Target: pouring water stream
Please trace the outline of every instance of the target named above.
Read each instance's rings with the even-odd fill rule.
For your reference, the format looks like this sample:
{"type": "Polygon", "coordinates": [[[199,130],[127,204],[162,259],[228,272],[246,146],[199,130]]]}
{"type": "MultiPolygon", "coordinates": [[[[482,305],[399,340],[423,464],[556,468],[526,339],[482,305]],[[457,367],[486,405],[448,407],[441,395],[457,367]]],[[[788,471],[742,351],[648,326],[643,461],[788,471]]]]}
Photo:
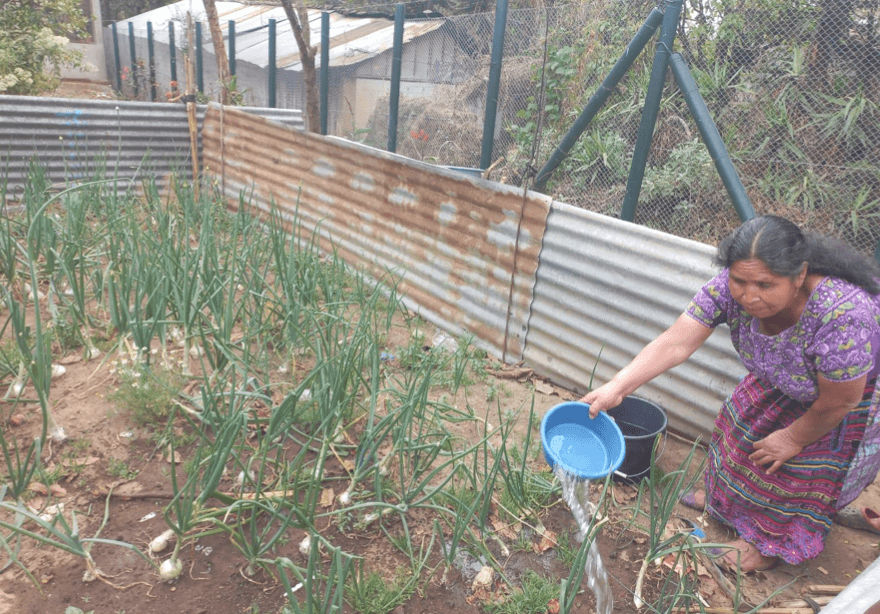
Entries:
{"type": "MultiPolygon", "coordinates": [[[[590,524],[590,508],[593,507],[589,500],[590,482],[564,469],[560,464],[556,464],[553,468],[554,473],[559,480],[563,491],[563,498],[571,510],[579,528],[577,539],[581,542],[586,538],[590,524]]],[[[597,602],[597,614],[611,614],[613,607],[613,597],[609,577],[602,561],[595,539],[590,545],[585,565],[585,574],[587,578],[588,588],[595,594],[597,602]]]]}

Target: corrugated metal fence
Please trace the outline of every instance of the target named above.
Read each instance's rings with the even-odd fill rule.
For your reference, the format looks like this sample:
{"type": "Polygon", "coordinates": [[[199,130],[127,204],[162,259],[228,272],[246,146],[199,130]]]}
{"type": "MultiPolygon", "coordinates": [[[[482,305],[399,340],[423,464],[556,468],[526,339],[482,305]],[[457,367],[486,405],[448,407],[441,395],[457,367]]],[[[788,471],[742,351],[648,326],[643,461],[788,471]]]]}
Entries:
{"type": "MultiPolygon", "coordinates": [[[[151,103],[120,101],[0,96],[0,182],[5,181],[7,201],[15,201],[20,197],[28,172],[28,161],[35,158],[47,172],[50,182],[61,185],[105,176],[118,177],[120,189],[127,189],[131,180],[138,182],[145,177],[154,176],[161,181],[173,170],[191,176],[190,139],[186,110],[183,104],[151,103]]],[[[249,112],[274,119],[296,127],[302,127],[302,116],[300,110],[248,108],[249,112]]],[[[200,104],[197,109],[198,125],[203,121],[206,107],[200,104]]]]}
{"type": "MultiPolygon", "coordinates": [[[[476,344],[508,363],[522,362],[552,381],[576,392],[585,391],[595,364],[596,384],[608,379],[676,318],[702,283],[712,276],[711,247],[579,209],[540,195],[441,168],[340,139],[321,137],[283,126],[279,121],[301,127],[301,114],[281,109],[242,109],[212,105],[198,109],[203,164],[234,207],[243,190],[256,214],[266,214],[273,199],[292,221],[295,208],[306,236],[315,231],[324,250],[335,250],[348,262],[377,279],[395,275],[407,306],[454,335],[473,335],[476,344]]],[[[13,202],[24,186],[29,160],[35,156],[58,185],[101,175],[137,180],[154,176],[162,185],[171,170],[190,175],[188,124],[184,105],[106,101],[0,97],[0,154],[7,183],[7,199],[13,202]]],[[[654,380],[637,393],[666,407],[674,429],[692,436],[708,434],[719,404],[744,371],[723,331],[719,331],[689,362],[654,380]]]]}
{"type": "Polygon", "coordinates": [[[407,305],[440,326],[461,335],[473,334],[479,344],[512,362],[520,360],[550,197],[533,193],[524,199],[521,191],[339,139],[282,129],[268,121],[231,108],[211,105],[203,128],[204,164],[213,171],[231,206],[237,206],[239,191],[246,190],[257,213],[266,213],[272,200],[292,215],[294,208],[307,235],[317,231],[323,249],[336,250],[345,260],[377,278],[400,276],[399,289],[407,305]]]}
{"type": "MultiPolygon", "coordinates": [[[[295,208],[306,238],[315,231],[325,249],[336,249],[344,259],[379,279],[389,272],[402,276],[398,289],[406,295],[406,304],[449,332],[475,336],[476,343],[510,364],[520,361],[567,389],[584,391],[595,363],[597,383],[605,382],[647,343],[675,320],[699,287],[712,276],[711,247],[578,209],[538,194],[475,178],[354,143],[289,130],[237,110],[211,105],[203,126],[204,159],[234,207],[242,190],[252,194],[250,201],[259,214],[273,201],[291,217],[295,208]]],[[[745,372],[722,329],[689,362],[656,379],[637,393],[666,407],[674,429],[692,436],[708,434],[724,396],[745,372]]]]}

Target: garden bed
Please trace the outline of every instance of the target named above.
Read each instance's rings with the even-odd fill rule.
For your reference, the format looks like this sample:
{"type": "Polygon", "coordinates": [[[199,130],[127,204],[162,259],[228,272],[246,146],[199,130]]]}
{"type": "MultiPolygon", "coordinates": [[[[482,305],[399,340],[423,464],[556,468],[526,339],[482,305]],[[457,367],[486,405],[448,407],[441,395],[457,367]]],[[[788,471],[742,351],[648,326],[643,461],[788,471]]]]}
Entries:
{"type": "MultiPolygon", "coordinates": [[[[87,186],[51,201],[36,177],[24,212],[3,220],[2,392],[8,390],[24,364],[24,384],[1,403],[7,482],[0,515],[9,563],[0,577],[0,610],[26,614],[64,611],[186,613],[279,612],[293,602],[304,611],[419,612],[553,612],[579,551],[571,515],[561,501],[558,484],[542,460],[537,425],[545,410],[573,396],[518,366],[503,366],[465,340],[451,338],[401,307],[389,278],[380,287],[366,283],[332,256],[318,254],[295,223],[258,225],[244,213],[231,215],[179,185],[176,194],[119,200],[98,186],[87,186]],[[150,553],[150,542],[170,527],[178,533],[167,548],[150,553]],[[179,574],[164,582],[158,571],[172,558],[180,562],[179,574]],[[475,591],[474,580],[482,567],[493,568],[492,582],[475,591]],[[44,445],[28,457],[34,438],[44,445]]],[[[649,486],[676,499],[673,488],[698,469],[700,449],[690,465],[691,443],[666,437],[652,480],[640,486],[610,483],[599,508],[607,519],[596,539],[612,582],[616,611],[634,611],[632,592],[649,547],[661,538],[678,536],[679,552],[688,552],[679,515],[703,528],[712,542],[731,539],[722,526],[678,505],[663,519],[651,514],[649,486]]],[[[802,596],[812,584],[846,584],[877,557],[877,537],[835,526],[823,555],[803,566],[783,566],[741,580],[742,601],[756,605],[778,590],[774,604],[802,596]]],[[[642,598],[660,609],[704,603],[727,608],[733,604],[707,568],[665,556],[648,567],[642,598]]],[[[571,612],[595,612],[595,600],[583,581],[571,602],[571,612]]],[[[874,484],[861,500],[880,506],[880,486],[874,484]]]]}

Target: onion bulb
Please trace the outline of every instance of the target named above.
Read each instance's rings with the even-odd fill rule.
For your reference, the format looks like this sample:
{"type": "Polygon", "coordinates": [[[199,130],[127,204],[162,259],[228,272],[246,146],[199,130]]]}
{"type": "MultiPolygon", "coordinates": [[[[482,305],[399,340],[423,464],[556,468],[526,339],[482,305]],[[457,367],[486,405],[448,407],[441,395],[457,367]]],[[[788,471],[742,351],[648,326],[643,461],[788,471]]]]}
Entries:
{"type": "Polygon", "coordinates": [[[164,532],[152,540],[149,545],[149,551],[152,553],[159,553],[166,549],[175,535],[174,530],[169,529],[164,532]]]}
{"type": "Polygon", "coordinates": [[[306,537],[300,542],[299,546],[299,550],[301,554],[308,556],[310,552],[311,548],[311,536],[306,534],[306,537]]]}
{"type": "Polygon", "coordinates": [[[160,564],[159,574],[161,579],[165,581],[170,581],[176,579],[182,572],[182,562],[178,559],[169,558],[160,564]]]}

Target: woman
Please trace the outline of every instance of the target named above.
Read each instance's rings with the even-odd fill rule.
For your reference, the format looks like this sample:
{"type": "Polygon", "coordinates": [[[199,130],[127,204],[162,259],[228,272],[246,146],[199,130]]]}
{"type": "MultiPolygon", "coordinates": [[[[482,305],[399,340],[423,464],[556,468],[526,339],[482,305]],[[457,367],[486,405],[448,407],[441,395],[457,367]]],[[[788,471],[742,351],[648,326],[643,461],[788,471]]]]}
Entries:
{"type": "Polygon", "coordinates": [[[794,565],[821,553],[836,510],[850,502],[874,479],[880,467],[880,392],[875,394],[880,343],[880,267],[874,260],[831,238],[802,233],[796,225],[778,216],[763,216],[748,221],[721,242],[716,260],[724,269],[700,290],[683,315],[608,383],[583,397],[593,415],[617,405],[639,386],[687,359],[721,323],[728,323],[735,348],[749,372],[725,402],[716,421],[708,453],[704,490],[693,493],[691,501],[735,529],[738,535],[725,558],[745,572],[771,568],[781,559],[794,565]]]}

